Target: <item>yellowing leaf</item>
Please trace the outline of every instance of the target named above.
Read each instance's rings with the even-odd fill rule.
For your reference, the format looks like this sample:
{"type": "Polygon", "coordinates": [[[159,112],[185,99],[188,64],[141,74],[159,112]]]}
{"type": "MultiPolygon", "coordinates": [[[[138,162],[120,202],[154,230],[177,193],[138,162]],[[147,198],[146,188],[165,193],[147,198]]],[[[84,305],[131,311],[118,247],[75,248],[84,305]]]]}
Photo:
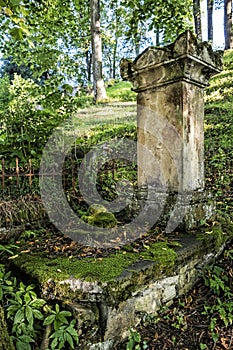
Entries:
{"type": "Polygon", "coordinates": [[[5,14],[8,16],[12,16],[13,14],[13,13],[10,8],[8,8],[8,7],[4,9],[5,14]]]}
{"type": "Polygon", "coordinates": [[[17,254],[13,256],[11,256],[7,259],[12,260],[18,257],[20,255],[17,254]]]}

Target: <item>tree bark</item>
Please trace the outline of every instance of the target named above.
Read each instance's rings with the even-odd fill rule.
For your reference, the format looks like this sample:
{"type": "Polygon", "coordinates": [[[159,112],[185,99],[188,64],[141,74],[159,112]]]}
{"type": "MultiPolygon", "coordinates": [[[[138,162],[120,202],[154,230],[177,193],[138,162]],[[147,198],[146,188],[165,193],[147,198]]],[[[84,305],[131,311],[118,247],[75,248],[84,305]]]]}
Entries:
{"type": "Polygon", "coordinates": [[[116,59],[117,53],[118,43],[118,39],[116,35],[115,37],[115,41],[113,53],[113,77],[112,75],[113,79],[116,79],[116,59]]]}
{"type": "Polygon", "coordinates": [[[94,99],[95,103],[107,98],[102,72],[102,47],[100,27],[100,0],[90,0],[91,25],[92,48],[93,75],[94,95],[94,99]]]}
{"type": "Polygon", "coordinates": [[[15,350],[15,349],[8,333],[7,327],[5,321],[4,311],[0,304],[0,350],[15,350]]]}
{"type": "Polygon", "coordinates": [[[87,81],[90,85],[91,81],[91,77],[92,69],[91,70],[92,64],[92,54],[88,48],[86,51],[86,58],[87,74],[87,81]]]}
{"type": "Polygon", "coordinates": [[[201,14],[200,1],[202,0],[193,0],[193,11],[195,27],[195,31],[198,39],[202,41],[202,33],[201,18],[201,14]]]}
{"type": "Polygon", "coordinates": [[[224,25],[225,43],[225,49],[232,49],[233,47],[233,42],[232,23],[232,0],[224,0],[224,25]]]}
{"type": "Polygon", "coordinates": [[[207,0],[207,11],[208,27],[208,41],[213,41],[213,14],[214,0],[207,0]]]}
{"type": "Polygon", "coordinates": [[[158,28],[156,31],[156,46],[159,46],[160,44],[160,31],[158,28]]]}

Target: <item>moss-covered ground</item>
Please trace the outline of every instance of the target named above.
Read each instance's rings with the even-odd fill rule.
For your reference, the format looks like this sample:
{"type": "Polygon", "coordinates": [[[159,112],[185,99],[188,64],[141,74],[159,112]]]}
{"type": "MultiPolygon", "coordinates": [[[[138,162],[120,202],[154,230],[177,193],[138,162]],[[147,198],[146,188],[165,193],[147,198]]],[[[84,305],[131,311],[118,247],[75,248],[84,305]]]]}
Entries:
{"type": "Polygon", "coordinates": [[[40,233],[40,235],[26,241],[23,237],[17,242],[19,248],[18,253],[13,260],[15,265],[42,284],[52,277],[56,281],[60,281],[71,277],[93,281],[105,282],[110,281],[120,276],[124,270],[134,263],[141,260],[149,260],[154,261],[158,265],[169,268],[174,264],[177,256],[173,248],[174,242],[157,242],[149,237],[145,238],[144,243],[136,243],[124,246],[123,249],[118,248],[112,249],[112,253],[105,250],[83,247],[77,243],[69,239],[65,239],[60,235],[51,233],[40,233]]]}

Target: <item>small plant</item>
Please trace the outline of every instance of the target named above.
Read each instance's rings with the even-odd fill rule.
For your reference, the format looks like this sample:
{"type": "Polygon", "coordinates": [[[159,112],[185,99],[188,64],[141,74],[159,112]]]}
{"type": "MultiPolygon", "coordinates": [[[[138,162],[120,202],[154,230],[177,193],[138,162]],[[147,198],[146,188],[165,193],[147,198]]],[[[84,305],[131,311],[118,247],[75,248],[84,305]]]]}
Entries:
{"type": "Polygon", "coordinates": [[[10,272],[5,273],[5,270],[4,265],[0,265],[0,302],[2,302],[4,297],[6,297],[12,294],[14,291],[16,287],[17,281],[16,283],[16,278],[12,277],[10,272]]]}
{"type": "Polygon", "coordinates": [[[141,337],[140,333],[133,329],[130,329],[130,334],[129,336],[127,345],[126,350],[144,350],[148,349],[148,346],[146,341],[144,340],[142,343],[142,345],[140,345],[141,343],[141,337]]]}
{"type": "Polygon", "coordinates": [[[210,267],[206,269],[206,272],[204,276],[204,281],[206,286],[210,287],[210,288],[215,294],[220,295],[222,291],[222,293],[227,294],[230,292],[230,288],[227,286],[228,278],[224,273],[224,271],[221,267],[217,266],[213,265],[215,266],[210,266],[210,267]]]}
{"type": "Polygon", "coordinates": [[[12,321],[12,337],[16,344],[17,350],[31,350],[30,342],[35,342],[36,336],[36,329],[35,325],[37,320],[42,320],[44,317],[41,311],[42,307],[46,304],[45,300],[38,298],[34,290],[34,285],[25,286],[21,281],[18,291],[14,294],[12,292],[12,297],[14,296],[14,298],[8,300],[9,305],[7,308],[7,318],[12,321]]]}
{"type": "Polygon", "coordinates": [[[63,348],[67,342],[70,345],[71,349],[74,349],[74,344],[78,345],[79,340],[77,332],[75,329],[76,320],[72,320],[70,324],[69,325],[65,324],[60,324],[60,326],[57,331],[54,332],[50,337],[50,339],[53,339],[51,345],[51,350],[59,349],[59,350],[63,348]]]}
{"type": "MultiPolygon", "coordinates": [[[[223,322],[225,327],[227,327],[233,323],[233,294],[229,285],[230,281],[225,270],[218,266],[214,265],[207,268],[204,277],[203,275],[205,284],[209,287],[213,294],[214,298],[214,303],[210,305],[205,305],[204,308],[203,314],[208,316],[210,320],[209,328],[211,333],[212,338],[215,344],[218,340],[219,336],[216,327],[217,321],[220,320],[223,322]]],[[[227,256],[231,258],[231,253],[227,256]]]]}
{"type": "Polygon", "coordinates": [[[31,239],[36,237],[37,233],[31,230],[26,230],[20,235],[20,239],[31,239]]]}
{"type": "Polygon", "coordinates": [[[185,318],[182,312],[180,312],[176,315],[174,315],[174,322],[172,324],[173,327],[180,330],[184,330],[187,326],[185,318]]]}
{"type": "Polygon", "coordinates": [[[50,337],[50,339],[53,339],[50,346],[51,346],[51,350],[59,349],[59,350],[63,348],[66,343],[68,343],[73,350],[74,348],[74,344],[78,344],[79,340],[77,332],[75,329],[76,320],[73,319],[70,323],[67,318],[72,316],[71,312],[64,310],[61,311],[58,304],[55,305],[55,310],[53,310],[49,309],[50,315],[46,317],[43,324],[47,326],[50,325],[52,326],[53,332],[50,337]]]}

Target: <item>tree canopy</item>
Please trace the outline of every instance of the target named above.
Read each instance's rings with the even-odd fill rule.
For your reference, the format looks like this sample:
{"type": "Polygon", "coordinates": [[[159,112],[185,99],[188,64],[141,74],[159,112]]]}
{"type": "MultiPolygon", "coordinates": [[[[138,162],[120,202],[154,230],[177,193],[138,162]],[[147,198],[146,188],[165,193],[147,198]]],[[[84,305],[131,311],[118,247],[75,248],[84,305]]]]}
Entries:
{"type": "MultiPolygon", "coordinates": [[[[0,43],[2,54],[8,59],[31,72],[33,79],[47,78],[58,86],[68,82],[76,85],[88,87],[93,84],[93,63],[96,59],[93,53],[93,47],[90,4],[82,0],[43,0],[39,1],[29,0],[0,0],[0,11],[2,15],[0,19],[1,28],[0,43]]],[[[165,44],[172,41],[182,32],[187,29],[195,30],[201,39],[201,21],[200,1],[195,0],[169,0],[165,2],[161,0],[156,1],[150,0],[109,0],[108,2],[100,2],[100,37],[102,41],[103,71],[103,77],[105,81],[110,79],[119,77],[119,61],[124,56],[136,57],[146,45],[165,44]]],[[[212,24],[213,8],[217,6],[228,6],[229,13],[229,1],[216,0],[206,2],[208,7],[209,39],[211,40],[213,35],[212,24]]],[[[229,18],[225,32],[229,36],[231,31],[231,23],[229,18]]]]}

